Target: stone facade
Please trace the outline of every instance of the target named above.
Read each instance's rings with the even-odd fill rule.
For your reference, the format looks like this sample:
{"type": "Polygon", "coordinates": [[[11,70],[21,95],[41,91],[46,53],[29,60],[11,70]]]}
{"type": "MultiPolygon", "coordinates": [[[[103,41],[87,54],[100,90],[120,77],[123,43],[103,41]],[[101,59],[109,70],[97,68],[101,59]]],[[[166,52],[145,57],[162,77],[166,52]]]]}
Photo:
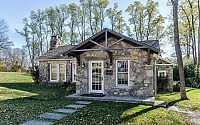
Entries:
{"type": "MultiPolygon", "coordinates": [[[[158,75],[158,71],[166,71],[167,81],[163,86],[164,93],[165,92],[173,92],[173,65],[167,64],[158,65],[160,64],[156,65],[156,70],[158,75]]],[[[159,84],[159,82],[156,83],[159,84]]],[[[157,88],[159,88],[158,86],[157,88]]]]}
{"type": "Polygon", "coordinates": [[[70,82],[71,80],[72,75],[71,72],[72,68],[71,70],[71,63],[75,62],[75,58],[73,61],[65,60],[59,61],[61,60],[53,60],[39,61],[39,80],[41,84],[51,83],[50,78],[50,64],[64,64],[66,65],[66,69],[65,69],[66,71],[66,75],[65,73],[66,77],[66,82],[70,82]]]}
{"type": "MultiPolygon", "coordinates": [[[[80,66],[77,67],[77,76],[76,89],[76,93],[83,94],[88,94],[90,93],[89,88],[89,61],[103,61],[104,63],[103,71],[104,75],[104,94],[108,95],[129,96],[136,96],[141,97],[154,96],[155,89],[154,78],[153,66],[155,61],[154,60],[152,54],[151,57],[151,64],[147,66],[148,56],[148,52],[141,49],[128,49],[126,50],[117,50],[113,51],[113,63],[111,66],[109,63],[109,56],[107,52],[103,51],[88,51],[80,55],[80,62],[85,64],[85,67],[83,68],[80,66]],[[130,60],[129,82],[128,86],[126,86],[120,87],[116,85],[116,60],[130,60]],[[113,74],[111,75],[106,75],[105,70],[109,69],[113,70],[113,74]],[[107,68],[104,66],[108,64],[107,68]]],[[[118,43],[111,48],[116,48],[129,47],[133,46],[127,43],[123,42],[118,43]]],[[[109,37],[108,41],[109,45],[113,43],[118,40],[114,38],[110,38],[109,37]]],[[[97,45],[92,48],[100,48],[97,45]]],[[[100,44],[105,45],[105,41],[100,44]]]]}
{"type": "MultiPolygon", "coordinates": [[[[74,48],[78,50],[76,47],[72,48],[73,47],[59,47],[55,48],[45,55],[40,57],[39,64],[39,75],[40,83],[44,84],[47,83],[51,83],[50,76],[50,64],[65,64],[66,68],[66,82],[72,82],[72,63],[76,63],[76,58],[71,57],[76,55],[77,59],[76,90],[77,94],[91,94],[90,81],[90,61],[99,61],[103,62],[103,94],[108,95],[124,96],[147,97],[151,97],[156,95],[157,89],[157,75],[159,70],[166,70],[168,78],[168,82],[164,88],[171,91],[173,88],[172,84],[173,76],[173,69],[172,65],[166,62],[161,60],[157,61],[156,65],[157,54],[159,51],[156,51],[148,46],[149,54],[147,50],[147,46],[139,45],[142,43],[136,43],[131,40],[133,39],[125,39],[121,41],[117,41],[120,39],[114,38],[109,36],[107,40],[108,47],[113,48],[108,51],[101,48],[106,45],[106,41],[102,41],[102,36],[100,37],[94,38],[94,41],[98,39],[98,43],[92,42],[95,44],[81,44],[85,50],[79,51],[72,51],[74,48]],[[119,60],[128,61],[129,69],[128,81],[128,85],[123,85],[121,86],[117,84],[117,61],[119,60]],[[138,46],[142,48],[131,48],[135,46],[138,46]],[[123,50],[118,48],[130,48],[132,49],[125,49],[123,50]],[[93,49],[93,51],[85,51],[88,49],[93,49]],[[106,73],[106,71],[112,71],[112,73],[106,73]],[[112,52],[112,59],[110,53],[110,52],[112,52]],[[96,49],[103,49],[101,50],[94,50],[96,49]],[[71,52],[67,53],[68,49],[69,51],[71,52]]],[[[53,82],[60,82],[58,80],[53,82]]]]}

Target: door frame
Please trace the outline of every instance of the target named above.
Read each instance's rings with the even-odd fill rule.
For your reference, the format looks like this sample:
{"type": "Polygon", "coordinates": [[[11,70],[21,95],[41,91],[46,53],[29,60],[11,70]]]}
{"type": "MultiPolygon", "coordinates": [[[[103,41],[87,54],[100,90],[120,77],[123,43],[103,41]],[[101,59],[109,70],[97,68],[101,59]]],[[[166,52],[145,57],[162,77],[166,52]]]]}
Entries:
{"type": "Polygon", "coordinates": [[[104,64],[102,60],[97,60],[99,61],[89,61],[88,65],[89,64],[88,68],[89,70],[89,93],[103,93],[104,95],[104,71],[103,67],[104,69],[104,64]],[[101,67],[102,75],[101,73],[102,80],[101,78],[102,90],[92,90],[92,63],[101,63],[102,64],[101,67]]]}

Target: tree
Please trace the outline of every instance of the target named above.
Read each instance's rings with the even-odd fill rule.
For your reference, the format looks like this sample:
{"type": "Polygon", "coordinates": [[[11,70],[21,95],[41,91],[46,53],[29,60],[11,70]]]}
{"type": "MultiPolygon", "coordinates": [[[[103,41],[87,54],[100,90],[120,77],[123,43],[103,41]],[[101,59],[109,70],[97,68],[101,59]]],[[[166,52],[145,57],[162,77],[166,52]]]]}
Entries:
{"type": "Polygon", "coordinates": [[[126,12],[128,12],[130,16],[129,21],[130,25],[133,25],[133,30],[134,38],[137,40],[144,41],[142,40],[157,39],[159,40],[164,37],[165,33],[164,27],[165,19],[160,13],[158,9],[158,2],[154,2],[153,0],[148,0],[146,4],[143,5],[140,1],[134,1],[134,3],[129,5],[127,9],[126,8],[126,12]]]}
{"type": "Polygon", "coordinates": [[[72,4],[69,4],[68,11],[67,11],[69,14],[69,21],[67,25],[69,26],[70,32],[69,31],[70,37],[70,41],[71,45],[75,45],[76,44],[76,40],[75,39],[77,35],[75,31],[78,23],[77,19],[78,21],[78,13],[80,9],[79,6],[74,3],[70,3],[72,4]]]}
{"type": "Polygon", "coordinates": [[[173,6],[173,15],[174,31],[174,40],[175,48],[177,59],[178,64],[179,68],[180,85],[180,91],[181,99],[184,99],[182,100],[188,99],[186,94],[185,85],[185,79],[183,65],[182,54],[180,46],[179,36],[178,21],[178,0],[171,0],[171,2],[173,6]]]}
{"type": "Polygon", "coordinates": [[[198,19],[199,17],[198,22],[198,26],[199,24],[198,31],[198,55],[197,68],[197,74],[198,72],[197,76],[199,77],[199,73],[200,63],[200,4],[199,0],[198,1],[198,19]]]}
{"type": "Polygon", "coordinates": [[[147,3],[146,7],[145,11],[146,9],[147,21],[146,35],[146,39],[148,42],[150,33],[152,31],[154,30],[152,30],[153,28],[152,24],[155,17],[158,11],[157,10],[158,2],[154,2],[153,0],[148,0],[147,3]]]}
{"type": "Polygon", "coordinates": [[[114,3],[114,8],[110,8],[106,10],[106,13],[111,25],[111,28],[113,31],[116,24],[116,17],[117,13],[118,3],[114,3]]]}
{"type": "Polygon", "coordinates": [[[0,51],[3,50],[5,50],[12,46],[12,42],[8,40],[10,39],[9,38],[7,34],[8,32],[8,26],[6,24],[5,20],[1,19],[0,20],[0,51]]]}

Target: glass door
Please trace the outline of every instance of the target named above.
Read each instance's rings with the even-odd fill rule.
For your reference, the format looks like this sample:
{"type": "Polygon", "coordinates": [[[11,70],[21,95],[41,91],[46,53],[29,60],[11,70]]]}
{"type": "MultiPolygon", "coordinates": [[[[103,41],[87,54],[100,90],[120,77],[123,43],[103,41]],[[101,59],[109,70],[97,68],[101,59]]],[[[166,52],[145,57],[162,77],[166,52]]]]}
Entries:
{"type": "Polygon", "coordinates": [[[90,64],[90,92],[93,93],[103,93],[103,61],[91,61],[90,64]]]}

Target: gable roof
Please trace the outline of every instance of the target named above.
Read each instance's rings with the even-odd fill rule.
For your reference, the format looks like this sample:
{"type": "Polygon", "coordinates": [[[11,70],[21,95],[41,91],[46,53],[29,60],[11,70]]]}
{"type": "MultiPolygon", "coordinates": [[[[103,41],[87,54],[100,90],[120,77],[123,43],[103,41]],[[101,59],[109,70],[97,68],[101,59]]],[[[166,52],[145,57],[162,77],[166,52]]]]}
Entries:
{"type": "Polygon", "coordinates": [[[104,28],[104,29],[97,33],[92,36],[83,42],[71,49],[66,53],[64,54],[68,54],[72,52],[73,50],[84,49],[91,45],[91,44],[95,45],[89,41],[91,40],[95,41],[97,40],[104,39],[105,37],[105,33],[106,31],[108,35],[108,39],[110,36],[120,39],[120,38],[124,38],[123,41],[130,43],[128,44],[133,44],[139,47],[149,48],[150,50],[156,53],[159,53],[160,52],[160,48],[159,41],[157,40],[140,41],[137,41],[133,39],[122,34],[116,32],[107,28],[104,28]]]}
{"type": "Polygon", "coordinates": [[[156,64],[172,64],[173,66],[173,63],[168,60],[163,58],[162,58],[160,55],[156,61],[156,64]]]}
{"type": "Polygon", "coordinates": [[[61,59],[59,58],[65,59],[69,57],[65,56],[63,58],[63,54],[75,46],[71,45],[66,45],[64,46],[60,46],[45,53],[37,58],[38,59],[61,59]]]}
{"type": "Polygon", "coordinates": [[[49,51],[48,52],[44,54],[37,58],[40,59],[65,59],[69,58],[68,54],[72,53],[74,49],[75,50],[82,49],[90,47],[93,45],[93,46],[96,44],[91,43],[90,40],[96,41],[100,41],[105,39],[105,34],[107,31],[108,37],[114,37],[118,39],[124,38],[123,39],[123,41],[135,46],[147,48],[151,50],[152,52],[159,53],[160,49],[159,42],[158,40],[140,41],[137,41],[131,38],[124,35],[111,30],[107,28],[104,28],[104,29],[90,37],[83,42],[75,46],[73,45],[69,45],[61,46],[49,51]]]}

